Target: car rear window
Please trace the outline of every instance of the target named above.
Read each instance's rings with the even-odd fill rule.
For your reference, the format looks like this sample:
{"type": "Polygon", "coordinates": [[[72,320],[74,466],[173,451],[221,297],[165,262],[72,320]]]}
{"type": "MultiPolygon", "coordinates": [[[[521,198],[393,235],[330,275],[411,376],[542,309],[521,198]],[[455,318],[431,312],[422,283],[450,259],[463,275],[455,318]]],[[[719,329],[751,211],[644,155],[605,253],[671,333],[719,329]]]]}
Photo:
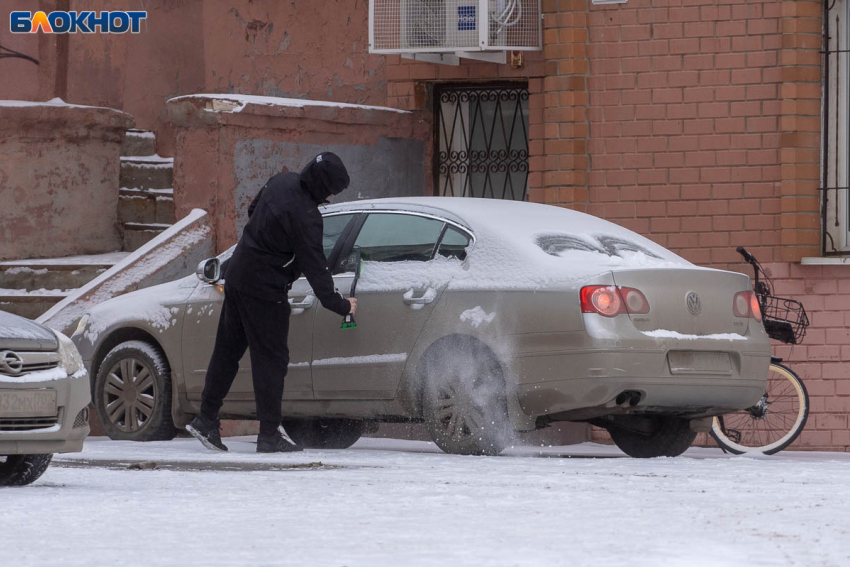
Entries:
{"type": "Polygon", "coordinates": [[[354,245],[355,250],[360,248],[363,260],[377,262],[420,261],[427,261],[432,258],[437,241],[440,236],[444,222],[433,219],[414,215],[388,213],[373,213],[368,216],[359,233],[354,245]]]}
{"type": "Polygon", "coordinates": [[[593,235],[589,237],[573,235],[562,233],[543,233],[536,236],[535,242],[543,251],[552,256],[560,256],[563,252],[576,251],[596,252],[610,256],[623,256],[623,252],[639,252],[653,258],[662,259],[659,255],[636,243],[622,238],[608,235],[593,235]]]}
{"type": "Polygon", "coordinates": [[[466,257],[466,248],[469,246],[471,239],[467,234],[452,226],[448,226],[440,242],[437,253],[442,256],[448,258],[456,258],[463,261],[466,257]]]}

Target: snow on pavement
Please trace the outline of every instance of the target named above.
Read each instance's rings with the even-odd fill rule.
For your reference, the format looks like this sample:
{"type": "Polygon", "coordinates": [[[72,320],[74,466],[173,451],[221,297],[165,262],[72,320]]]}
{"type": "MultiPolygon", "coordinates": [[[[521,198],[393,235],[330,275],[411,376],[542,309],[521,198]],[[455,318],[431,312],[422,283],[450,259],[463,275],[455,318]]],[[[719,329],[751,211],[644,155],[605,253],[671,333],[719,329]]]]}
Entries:
{"type": "Polygon", "coordinates": [[[256,455],[252,438],[229,438],[230,454],[211,454],[192,439],[142,444],[90,438],[83,454],[62,455],[38,482],[28,487],[0,489],[0,546],[4,565],[240,565],[404,566],[511,565],[677,566],[850,565],[850,454],[786,453],[771,457],[730,457],[712,449],[694,449],[676,459],[571,458],[592,455],[604,457],[623,455],[613,448],[589,444],[568,447],[511,449],[498,458],[443,455],[432,443],[365,438],[346,451],[311,450],[289,455],[256,455]],[[161,470],[127,470],[128,462],[156,460],[161,470]]]}

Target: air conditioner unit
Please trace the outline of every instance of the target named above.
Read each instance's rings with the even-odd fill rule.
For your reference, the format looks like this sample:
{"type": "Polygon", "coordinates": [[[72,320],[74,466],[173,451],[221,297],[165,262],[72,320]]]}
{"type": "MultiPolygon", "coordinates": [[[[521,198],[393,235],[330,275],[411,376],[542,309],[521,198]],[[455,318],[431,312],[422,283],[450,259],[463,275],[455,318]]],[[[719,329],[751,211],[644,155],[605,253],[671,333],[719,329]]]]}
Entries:
{"type": "Polygon", "coordinates": [[[503,60],[505,51],[542,49],[542,22],[540,0],[371,0],[369,14],[369,49],[371,53],[419,55],[437,54],[488,59],[487,54],[500,54],[503,60]]]}

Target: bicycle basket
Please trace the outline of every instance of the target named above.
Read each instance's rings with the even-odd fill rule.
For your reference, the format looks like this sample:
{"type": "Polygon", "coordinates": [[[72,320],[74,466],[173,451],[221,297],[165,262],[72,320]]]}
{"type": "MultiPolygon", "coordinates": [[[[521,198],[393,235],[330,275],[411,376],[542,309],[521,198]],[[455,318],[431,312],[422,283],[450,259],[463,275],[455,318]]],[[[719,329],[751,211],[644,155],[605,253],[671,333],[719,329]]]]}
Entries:
{"type": "Polygon", "coordinates": [[[787,344],[799,344],[805,336],[809,321],[803,305],[798,301],[791,299],[778,297],[770,295],[760,297],[764,327],[769,337],[787,344]]]}

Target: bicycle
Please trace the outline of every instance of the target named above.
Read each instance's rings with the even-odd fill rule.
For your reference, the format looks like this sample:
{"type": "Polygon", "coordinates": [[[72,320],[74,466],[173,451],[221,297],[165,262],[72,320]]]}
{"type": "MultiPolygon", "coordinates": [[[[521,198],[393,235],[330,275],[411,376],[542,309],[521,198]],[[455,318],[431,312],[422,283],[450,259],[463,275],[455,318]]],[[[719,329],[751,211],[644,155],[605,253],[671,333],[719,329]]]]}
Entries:
{"type": "MultiPolygon", "coordinates": [[[[710,434],[723,450],[735,454],[754,452],[772,455],[786,448],[797,439],[805,426],[809,411],[809,398],[804,383],[779,357],[771,357],[766,392],[754,406],[733,413],[714,417],[710,434]]],[[[774,296],[772,290],[772,282],[757,260],[741,246],[736,249],[754,269],[754,289],[762,315],[762,323],[769,337],[787,344],[799,344],[805,336],[809,321],[802,304],[796,300],[774,296]]]]}

